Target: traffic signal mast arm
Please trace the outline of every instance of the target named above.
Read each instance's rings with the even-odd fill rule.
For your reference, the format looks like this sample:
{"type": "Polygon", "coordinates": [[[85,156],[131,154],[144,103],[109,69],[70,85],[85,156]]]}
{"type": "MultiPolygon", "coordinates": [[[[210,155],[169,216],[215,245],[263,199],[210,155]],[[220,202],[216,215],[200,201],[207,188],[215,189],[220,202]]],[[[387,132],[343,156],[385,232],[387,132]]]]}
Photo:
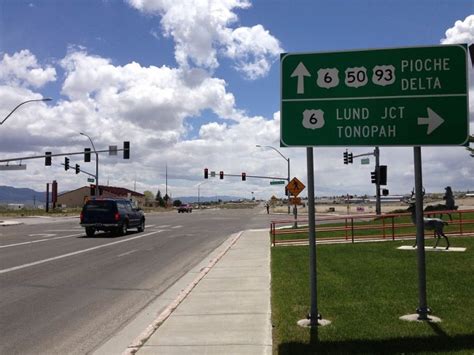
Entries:
{"type": "MultiPolygon", "coordinates": [[[[288,179],[287,177],[283,178],[284,177],[274,177],[266,176],[248,175],[247,173],[246,177],[249,178],[249,177],[252,178],[269,179],[274,180],[283,180],[287,181],[288,179]]],[[[224,176],[226,177],[228,176],[233,177],[237,177],[241,178],[242,175],[240,174],[229,174],[225,173],[224,176]]]]}
{"type": "MultiPolygon", "coordinates": [[[[84,155],[84,151],[79,152],[67,153],[62,153],[46,155],[39,155],[26,157],[22,157],[6,159],[0,159],[0,163],[5,162],[34,159],[50,157],[57,157],[73,155],[84,155]]],[[[109,149],[105,149],[103,150],[98,150],[95,152],[99,153],[110,152],[110,150],[109,149]]],[[[124,151],[124,149],[117,149],[117,151],[124,151]]]]}

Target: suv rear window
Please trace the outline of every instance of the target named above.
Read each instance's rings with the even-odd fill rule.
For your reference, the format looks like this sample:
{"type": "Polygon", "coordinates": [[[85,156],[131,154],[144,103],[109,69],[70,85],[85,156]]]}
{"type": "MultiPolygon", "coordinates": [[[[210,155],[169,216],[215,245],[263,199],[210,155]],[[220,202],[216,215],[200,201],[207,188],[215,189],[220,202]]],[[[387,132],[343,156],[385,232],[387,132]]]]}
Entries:
{"type": "Polygon", "coordinates": [[[107,212],[115,210],[115,202],[111,201],[104,201],[97,200],[93,201],[89,201],[84,207],[84,211],[91,212],[107,212]]]}

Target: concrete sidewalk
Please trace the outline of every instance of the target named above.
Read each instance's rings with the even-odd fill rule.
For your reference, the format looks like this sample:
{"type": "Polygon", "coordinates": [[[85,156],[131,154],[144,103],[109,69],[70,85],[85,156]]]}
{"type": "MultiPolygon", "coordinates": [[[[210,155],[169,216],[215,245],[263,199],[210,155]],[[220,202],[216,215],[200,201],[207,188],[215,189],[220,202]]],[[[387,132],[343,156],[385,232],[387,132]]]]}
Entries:
{"type": "MultiPolygon", "coordinates": [[[[136,352],[141,355],[152,354],[272,354],[272,338],[270,292],[270,242],[267,229],[263,231],[245,231],[239,237],[169,316],[145,342],[136,352]]],[[[134,353],[137,349],[129,348],[127,353],[134,353]]]]}

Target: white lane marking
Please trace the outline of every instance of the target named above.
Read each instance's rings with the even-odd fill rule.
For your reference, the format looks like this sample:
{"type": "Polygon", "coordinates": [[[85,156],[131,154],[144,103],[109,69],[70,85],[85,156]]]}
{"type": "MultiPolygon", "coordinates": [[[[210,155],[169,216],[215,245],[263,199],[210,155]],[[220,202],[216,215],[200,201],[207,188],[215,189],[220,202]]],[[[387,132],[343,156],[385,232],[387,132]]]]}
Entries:
{"type": "Polygon", "coordinates": [[[161,225],[157,226],[157,228],[164,228],[171,227],[171,225],[161,225]]]}
{"type": "Polygon", "coordinates": [[[136,249],[130,251],[117,255],[117,257],[120,257],[128,255],[133,253],[139,251],[140,250],[136,249]]]}
{"type": "Polygon", "coordinates": [[[171,227],[171,229],[183,228],[182,227],[184,226],[180,225],[175,226],[171,227]]]}
{"type": "Polygon", "coordinates": [[[51,238],[34,240],[32,241],[18,243],[5,245],[0,246],[0,249],[5,248],[11,247],[24,245],[42,242],[48,241],[61,239],[68,238],[76,237],[85,234],[83,233],[78,233],[80,234],[75,234],[64,236],[51,238]]]}
{"type": "Polygon", "coordinates": [[[30,234],[27,236],[34,237],[38,236],[41,237],[45,237],[45,238],[49,237],[53,237],[57,234],[40,233],[36,234],[30,234]]]}
{"type": "Polygon", "coordinates": [[[0,274],[2,274],[38,265],[48,262],[57,260],[85,253],[91,251],[103,248],[109,246],[118,244],[138,239],[155,234],[160,232],[152,232],[145,234],[141,234],[137,236],[126,239],[113,242],[93,247],[73,252],[46,259],[41,260],[34,262],[13,267],[6,269],[0,270],[0,274]]]}
{"type": "Polygon", "coordinates": [[[47,230],[47,232],[71,232],[83,229],[83,227],[73,227],[75,228],[63,229],[57,229],[47,230]]]}

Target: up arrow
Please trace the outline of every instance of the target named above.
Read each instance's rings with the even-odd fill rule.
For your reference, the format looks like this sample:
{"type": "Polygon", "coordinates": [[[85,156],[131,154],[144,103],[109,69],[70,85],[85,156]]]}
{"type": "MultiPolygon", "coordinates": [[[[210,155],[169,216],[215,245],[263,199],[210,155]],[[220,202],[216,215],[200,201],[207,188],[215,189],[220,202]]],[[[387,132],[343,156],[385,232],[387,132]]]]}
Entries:
{"type": "Polygon", "coordinates": [[[295,77],[296,76],[298,78],[297,83],[297,94],[304,94],[304,78],[305,76],[309,77],[311,76],[310,74],[302,62],[301,61],[291,75],[291,77],[295,77]]]}
{"type": "Polygon", "coordinates": [[[427,110],[428,114],[428,117],[418,117],[418,125],[423,125],[427,124],[428,126],[427,134],[429,135],[442,124],[444,123],[444,119],[441,117],[431,109],[428,106],[427,110]]]}

